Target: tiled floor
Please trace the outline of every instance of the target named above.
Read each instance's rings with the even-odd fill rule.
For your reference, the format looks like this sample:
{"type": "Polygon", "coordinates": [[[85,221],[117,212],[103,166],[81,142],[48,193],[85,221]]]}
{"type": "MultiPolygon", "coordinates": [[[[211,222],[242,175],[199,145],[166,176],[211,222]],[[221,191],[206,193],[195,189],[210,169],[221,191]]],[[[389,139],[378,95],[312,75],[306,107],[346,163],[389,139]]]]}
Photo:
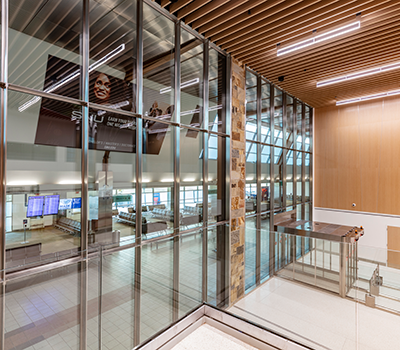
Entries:
{"type": "Polygon", "coordinates": [[[400,348],[400,316],[391,313],[368,307],[350,300],[341,298],[337,295],[283,279],[275,277],[250,293],[232,307],[229,311],[266,327],[274,331],[315,349],[350,350],[384,350],[400,348]]]}
{"type": "Polygon", "coordinates": [[[211,326],[204,324],[197,329],[175,346],[171,349],[174,350],[241,350],[255,350],[257,349],[223,332],[211,326]]]}

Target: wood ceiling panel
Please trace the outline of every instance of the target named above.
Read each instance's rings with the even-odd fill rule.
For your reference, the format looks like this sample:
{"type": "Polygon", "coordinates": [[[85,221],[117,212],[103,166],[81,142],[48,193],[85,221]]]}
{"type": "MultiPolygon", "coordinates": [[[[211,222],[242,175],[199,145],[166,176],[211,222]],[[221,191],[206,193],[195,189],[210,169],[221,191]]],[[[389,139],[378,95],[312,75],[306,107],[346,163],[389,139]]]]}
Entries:
{"type": "Polygon", "coordinates": [[[390,71],[317,88],[316,82],[400,61],[400,0],[230,0],[179,0],[175,1],[157,0],[160,5],[166,8],[227,52],[289,93],[314,107],[321,107],[334,105],[336,101],[398,89],[400,85],[400,69],[390,71]],[[361,21],[361,28],[356,30],[283,56],[277,56],[277,43],[282,48],[301,41],[312,38],[316,30],[321,34],[353,22],[357,19],[361,21]],[[280,76],[285,76],[283,83],[277,80],[280,76]]]}

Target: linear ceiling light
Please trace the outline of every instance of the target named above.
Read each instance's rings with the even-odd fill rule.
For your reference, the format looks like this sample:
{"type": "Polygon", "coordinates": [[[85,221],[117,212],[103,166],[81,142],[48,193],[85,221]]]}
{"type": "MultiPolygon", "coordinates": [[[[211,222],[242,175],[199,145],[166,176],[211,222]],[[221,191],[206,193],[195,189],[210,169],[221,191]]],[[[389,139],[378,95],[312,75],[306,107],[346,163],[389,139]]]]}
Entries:
{"type": "Polygon", "coordinates": [[[347,104],[360,102],[364,101],[369,100],[380,98],[397,95],[400,95],[400,90],[397,90],[393,91],[382,93],[366,96],[361,97],[347,100],[339,101],[336,102],[336,106],[341,105],[347,104]]]}
{"type": "Polygon", "coordinates": [[[320,81],[322,82],[317,82],[317,87],[319,87],[332,84],[343,81],[362,77],[378,73],[400,68],[400,62],[397,62],[392,64],[380,67],[353,73],[348,74],[344,76],[333,78],[328,80],[320,81]]]}
{"type": "MultiPolygon", "coordinates": [[[[125,50],[125,44],[122,44],[110,52],[99,60],[95,62],[89,66],[89,73],[100,66],[108,61],[120,53],[125,50]]],[[[64,85],[76,78],[80,75],[80,70],[76,70],[76,71],[70,74],[66,77],[58,82],[50,86],[43,91],[49,93],[54,91],[64,85]]],[[[23,104],[18,108],[19,112],[22,112],[31,106],[37,103],[42,97],[34,97],[23,104]]]]}
{"type": "Polygon", "coordinates": [[[298,50],[303,48],[335,37],[349,32],[360,28],[360,20],[355,22],[347,25],[333,30],[323,34],[318,35],[310,39],[305,40],[277,50],[277,56],[279,56],[298,50]]]}
{"type": "MultiPolygon", "coordinates": [[[[181,83],[180,88],[182,89],[186,87],[194,85],[199,83],[199,78],[194,78],[196,79],[193,79],[183,83],[181,83]]],[[[171,86],[170,86],[160,89],[160,94],[166,93],[171,91],[172,90],[171,86]]]]}

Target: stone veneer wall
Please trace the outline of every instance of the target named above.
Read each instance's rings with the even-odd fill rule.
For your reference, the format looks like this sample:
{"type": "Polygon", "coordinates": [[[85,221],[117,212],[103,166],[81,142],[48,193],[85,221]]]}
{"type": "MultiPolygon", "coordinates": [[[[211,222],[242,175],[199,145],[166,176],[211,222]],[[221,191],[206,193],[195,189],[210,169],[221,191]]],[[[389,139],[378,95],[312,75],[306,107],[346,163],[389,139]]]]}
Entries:
{"type": "Polygon", "coordinates": [[[244,296],[245,286],[245,219],[245,182],[246,176],[245,171],[245,148],[246,144],[245,139],[245,80],[246,78],[244,65],[232,58],[232,108],[231,131],[231,209],[230,216],[231,220],[230,243],[230,303],[232,304],[244,296]]]}

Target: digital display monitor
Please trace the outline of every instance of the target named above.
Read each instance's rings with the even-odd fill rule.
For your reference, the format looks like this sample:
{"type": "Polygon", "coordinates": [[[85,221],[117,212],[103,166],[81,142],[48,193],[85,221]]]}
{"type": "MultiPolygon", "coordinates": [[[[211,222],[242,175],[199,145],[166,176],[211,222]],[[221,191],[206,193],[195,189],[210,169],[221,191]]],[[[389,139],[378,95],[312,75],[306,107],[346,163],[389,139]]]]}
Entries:
{"type": "Polygon", "coordinates": [[[43,212],[44,196],[30,196],[28,200],[27,217],[32,217],[43,216],[43,212]]]}
{"type": "Polygon", "coordinates": [[[44,205],[44,216],[47,215],[54,215],[58,213],[58,211],[60,196],[58,195],[47,195],[49,196],[45,196],[44,205]]]}
{"type": "Polygon", "coordinates": [[[80,197],[78,198],[72,198],[72,209],[77,209],[81,208],[81,199],[80,197]]]}
{"type": "Polygon", "coordinates": [[[77,198],[72,198],[60,199],[59,204],[59,210],[66,210],[73,209],[77,209],[81,208],[81,198],[79,197],[77,198]]]}
{"type": "Polygon", "coordinates": [[[65,199],[60,199],[59,204],[59,210],[64,210],[71,209],[72,207],[72,198],[69,198],[65,199]]]}

